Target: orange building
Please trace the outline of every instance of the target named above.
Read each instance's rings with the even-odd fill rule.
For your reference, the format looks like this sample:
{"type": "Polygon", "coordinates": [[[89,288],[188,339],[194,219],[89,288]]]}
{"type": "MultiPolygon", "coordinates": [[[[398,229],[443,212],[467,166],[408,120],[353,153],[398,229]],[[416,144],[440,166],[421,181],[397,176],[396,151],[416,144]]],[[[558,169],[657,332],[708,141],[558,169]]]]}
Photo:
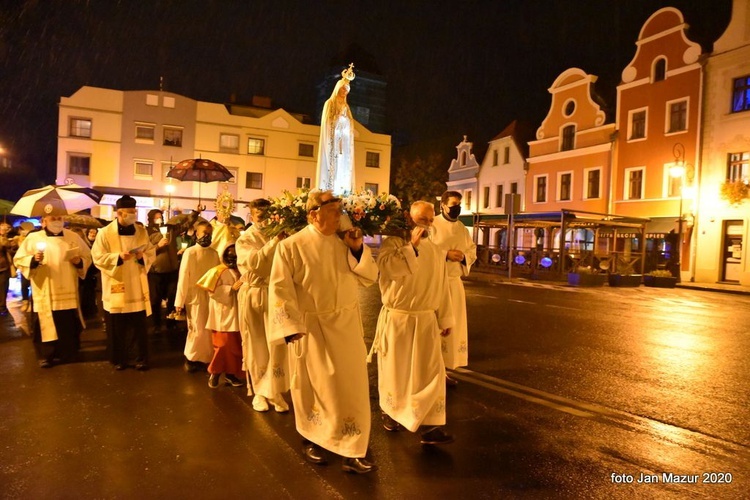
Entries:
{"type": "Polygon", "coordinates": [[[687,38],[687,28],[680,10],[669,7],[658,10],[644,23],[636,43],[636,52],[632,60],[622,72],[622,81],[617,88],[617,103],[616,124],[618,136],[615,152],[612,192],[613,201],[612,212],[622,215],[653,218],[650,232],[672,233],[671,244],[664,248],[669,252],[673,251],[668,247],[677,245],[678,234],[683,235],[680,255],[674,253],[672,259],[681,262],[682,270],[688,270],[693,207],[693,183],[698,177],[696,170],[699,164],[701,111],[703,72],[701,47],[687,38]],[[679,223],[681,206],[684,219],[679,223]]]}

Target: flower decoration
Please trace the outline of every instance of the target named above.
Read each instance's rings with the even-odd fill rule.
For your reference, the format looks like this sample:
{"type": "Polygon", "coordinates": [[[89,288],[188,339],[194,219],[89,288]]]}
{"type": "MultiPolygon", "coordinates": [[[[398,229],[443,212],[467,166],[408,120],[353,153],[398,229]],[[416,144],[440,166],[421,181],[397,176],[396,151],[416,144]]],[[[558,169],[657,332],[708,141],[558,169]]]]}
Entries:
{"type": "Polygon", "coordinates": [[[295,195],[289,191],[284,190],[281,196],[277,198],[270,198],[271,204],[267,211],[267,220],[262,230],[265,235],[271,238],[283,232],[289,235],[293,234],[304,228],[308,224],[306,207],[309,191],[308,189],[299,189],[295,195]]]}
{"type": "Polygon", "coordinates": [[[406,222],[403,215],[400,201],[394,196],[387,193],[375,194],[369,191],[361,191],[345,196],[342,200],[342,207],[349,216],[353,225],[361,230],[365,235],[372,236],[378,234],[396,234],[406,229],[406,222]]]}

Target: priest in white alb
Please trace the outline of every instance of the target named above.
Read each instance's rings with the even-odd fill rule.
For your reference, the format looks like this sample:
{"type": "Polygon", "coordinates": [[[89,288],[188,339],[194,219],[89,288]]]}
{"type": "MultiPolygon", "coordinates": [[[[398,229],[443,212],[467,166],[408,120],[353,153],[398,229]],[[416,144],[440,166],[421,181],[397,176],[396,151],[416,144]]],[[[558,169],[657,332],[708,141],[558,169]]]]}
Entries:
{"type": "Polygon", "coordinates": [[[441,354],[441,336],[450,336],[454,321],[450,298],[447,288],[447,273],[444,252],[428,239],[434,217],[433,204],[418,200],[410,207],[411,232],[404,238],[394,236],[384,239],[378,256],[379,280],[383,306],[378,319],[376,335],[372,348],[378,359],[378,379],[379,399],[385,429],[389,431],[407,430],[421,433],[421,443],[427,445],[447,444],[453,441],[452,436],[444,432],[443,427],[446,423],[446,397],[445,370],[441,354]]]}
{"type": "Polygon", "coordinates": [[[207,326],[209,307],[209,296],[207,291],[197,286],[196,282],[207,272],[221,263],[217,251],[211,246],[213,226],[208,221],[202,221],[195,224],[196,244],[187,248],[184,252],[181,259],[175,303],[175,309],[178,314],[185,310],[187,322],[187,334],[184,352],[186,359],[186,370],[191,373],[201,370],[212,361],[213,353],[212,332],[207,326]]]}
{"type": "MultiPolygon", "coordinates": [[[[462,194],[456,191],[446,191],[441,198],[441,214],[435,218],[433,229],[430,237],[432,241],[446,253],[446,258],[448,273],[449,292],[451,296],[455,324],[451,331],[451,335],[443,338],[442,343],[442,352],[446,368],[450,370],[468,365],[468,330],[465,293],[462,277],[468,276],[471,268],[477,258],[476,251],[476,246],[468,230],[459,219],[461,207],[462,194]]],[[[446,383],[451,386],[457,386],[457,381],[446,374],[446,383]]]]}
{"type": "Polygon", "coordinates": [[[283,343],[269,344],[266,334],[268,315],[268,282],[277,245],[285,237],[281,235],[269,239],[261,230],[265,223],[267,209],[271,204],[269,200],[261,198],[251,201],[249,205],[253,225],[248,228],[237,241],[236,248],[238,267],[242,277],[243,284],[238,293],[240,329],[243,353],[243,365],[247,373],[248,395],[254,394],[252,405],[254,410],[261,412],[268,411],[270,402],[276,412],[287,412],[289,407],[281,394],[289,390],[287,347],[283,343]]]}
{"type": "MultiPolygon", "coordinates": [[[[65,362],[73,361],[77,358],[80,336],[84,324],[80,309],[80,301],[78,293],[78,280],[84,278],[91,263],[91,255],[88,246],[79,235],[74,232],[63,228],[64,223],[62,215],[44,215],[42,219],[42,230],[31,233],[25,238],[14,257],[14,264],[31,283],[34,309],[34,340],[40,365],[44,368],[51,367],[56,357],[65,362]]],[[[54,212],[52,205],[47,205],[48,214],[54,212]]]]}
{"type": "Polygon", "coordinates": [[[155,258],[155,248],[150,242],[146,229],[136,223],[137,219],[136,200],[128,195],[124,195],[116,201],[116,219],[99,231],[91,251],[94,263],[101,271],[102,279],[102,298],[106,319],[110,359],[116,370],[125,370],[133,361],[137,370],[149,370],[147,328],[146,319],[151,313],[147,273],[155,258]],[[129,354],[135,350],[135,359],[131,360],[129,354]]]}
{"type": "Polygon", "coordinates": [[[361,232],[356,228],[343,234],[343,241],[337,234],[341,216],[341,200],[328,191],[310,192],[307,205],[309,225],[278,244],[269,282],[269,341],[274,342],[290,342],[289,355],[292,360],[291,390],[297,431],[308,441],[304,448],[305,457],[310,463],[323,464],[327,462],[323,448],[343,456],[342,471],[367,474],[376,467],[366,459],[371,423],[366,353],[358,301],[358,285],[372,285],[377,278],[377,268],[369,248],[364,245],[361,232]]]}

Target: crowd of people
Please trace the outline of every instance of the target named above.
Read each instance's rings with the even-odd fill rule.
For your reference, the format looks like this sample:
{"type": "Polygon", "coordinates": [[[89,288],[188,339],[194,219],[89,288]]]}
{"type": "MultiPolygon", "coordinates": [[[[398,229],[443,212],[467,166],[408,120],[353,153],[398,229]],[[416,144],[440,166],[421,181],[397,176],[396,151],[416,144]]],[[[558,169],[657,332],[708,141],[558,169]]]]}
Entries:
{"type": "MultiPolygon", "coordinates": [[[[42,216],[40,230],[8,239],[8,227],[0,226],[0,274],[7,292],[7,278],[18,269],[30,285],[34,340],[41,367],[77,360],[84,315],[97,315],[96,288],[100,283],[110,362],[118,372],[132,366],[141,371],[149,370],[148,317],[153,332],[169,334],[180,320],[186,321],[185,368],[190,373],[208,372],[208,387],[245,387],[256,412],[287,412],[291,408],[285,397],[289,393],[305,459],[314,464],[327,464],[333,454],[342,456],[342,470],[362,474],[377,469],[367,456],[371,424],[367,363],[377,355],[379,403],[384,430],[418,433],[422,445],[441,445],[454,441],[446,431],[446,387],[458,384],[445,371],[468,365],[466,304],[461,277],[467,275],[477,255],[468,231],[459,221],[461,194],[450,190],[441,197],[441,214],[436,217],[432,202],[415,202],[408,211],[409,233],[384,238],[376,260],[360,229],[341,230],[341,200],[329,190],[313,190],[307,200],[308,225],[296,233],[269,238],[263,230],[270,201],[261,198],[250,203],[251,224],[242,232],[232,225],[226,213],[209,222],[196,216],[184,217],[181,223],[166,225],[162,210],[151,210],[145,226],[137,222],[136,200],[126,195],[117,200],[115,220],[102,228],[80,234],[65,228],[62,216],[42,216]],[[358,287],[379,284],[383,304],[369,355],[366,348],[358,300],[358,287]]],[[[3,293],[0,312],[6,311],[3,293]]]]}

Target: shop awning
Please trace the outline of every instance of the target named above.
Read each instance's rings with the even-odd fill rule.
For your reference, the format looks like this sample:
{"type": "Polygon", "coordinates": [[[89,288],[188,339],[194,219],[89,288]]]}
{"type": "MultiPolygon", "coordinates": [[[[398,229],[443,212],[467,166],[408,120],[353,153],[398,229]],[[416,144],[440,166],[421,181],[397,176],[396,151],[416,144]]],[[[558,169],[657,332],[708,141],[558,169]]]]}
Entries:
{"type": "Polygon", "coordinates": [[[665,238],[668,233],[676,233],[678,230],[678,220],[673,217],[663,217],[661,218],[653,218],[648,222],[646,224],[646,238],[665,238]]]}

